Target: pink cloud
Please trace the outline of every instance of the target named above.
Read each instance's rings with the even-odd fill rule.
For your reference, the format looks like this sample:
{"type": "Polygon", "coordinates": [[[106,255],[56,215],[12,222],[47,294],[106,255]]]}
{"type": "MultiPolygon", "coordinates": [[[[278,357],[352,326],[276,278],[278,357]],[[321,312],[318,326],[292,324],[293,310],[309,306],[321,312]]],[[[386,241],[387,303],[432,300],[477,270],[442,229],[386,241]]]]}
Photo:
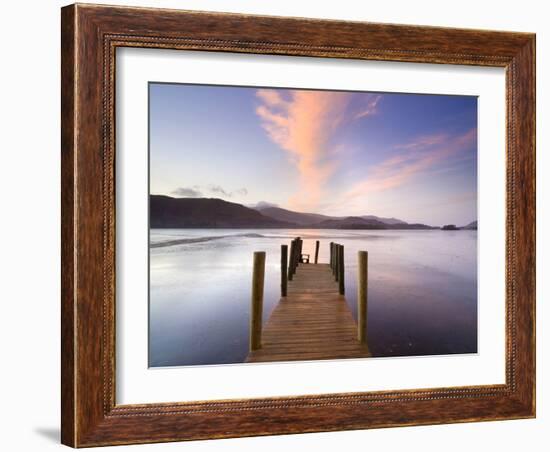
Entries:
{"type": "Polygon", "coordinates": [[[431,146],[443,144],[449,137],[445,134],[435,134],[431,135],[425,135],[418,138],[410,142],[402,144],[397,145],[393,148],[398,149],[408,149],[412,150],[419,149],[423,149],[431,146]]]}
{"type": "Polygon", "coordinates": [[[292,90],[288,92],[288,99],[284,99],[278,91],[262,89],[257,91],[257,96],[261,103],[256,110],[257,115],[261,118],[262,124],[271,140],[289,153],[299,173],[300,179],[300,191],[290,201],[292,208],[307,209],[316,208],[322,197],[324,185],[336,169],[337,164],[333,150],[337,148],[331,141],[335,132],[344,119],[346,108],[350,100],[350,94],[337,92],[292,90]]]}
{"type": "Polygon", "coordinates": [[[364,117],[371,116],[377,113],[377,106],[382,97],[381,95],[369,95],[366,105],[363,110],[361,110],[355,114],[354,119],[359,119],[364,117]]]}
{"type": "Polygon", "coordinates": [[[434,202],[427,204],[422,205],[423,208],[431,208],[450,205],[455,204],[460,204],[471,201],[477,199],[477,192],[473,191],[465,191],[467,192],[460,193],[456,195],[448,197],[443,201],[434,202]]]}
{"type": "Polygon", "coordinates": [[[469,149],[475,144],[477,137],[477,130],[475,128],[462,135],[454,137],[439,135],[426,136],[414,141],[395,147],[406,151],[391,157],[376,165],[369,170],[368,177],[356,184],[343,196],[343,200],[349,200],[360,197],[365,197],[377,192],[381,192],[402,186],[416,176],[424,173],[446,158],[469,149]]]}
{"type": "Polygon", "coordinates": [[[263,103],[270,107],[274,107],[284,105],[286,102],[278,91],[270,89],[260,89],[256,91],[257,97],[263,101],[263,103]]]}
{"type": "Polygon", "coordinates": [[[345,149],[344,143],[336,141],[337,133],[341,126],[361,118],[376,114],[382,95],[374,94],[361,94],[362,103],[360,111],[350,105],[355,94],[347,92],[335,92],[325,91],[260,89],[255,93],[260,103],[256,110],[262,125],[271,140],[287,152],[298,171],[300,183],[299,191],[289,201],[290,207],[301,210],[316,210],[321,206],[324,193],[324,187],[334,173],[345,149]]]}

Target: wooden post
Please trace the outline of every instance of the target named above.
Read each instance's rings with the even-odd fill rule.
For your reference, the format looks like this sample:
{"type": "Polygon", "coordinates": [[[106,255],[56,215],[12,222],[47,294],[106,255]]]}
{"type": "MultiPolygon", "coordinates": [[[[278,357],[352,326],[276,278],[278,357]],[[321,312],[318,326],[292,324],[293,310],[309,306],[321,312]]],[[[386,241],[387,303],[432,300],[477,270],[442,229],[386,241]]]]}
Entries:
{"type": "Polygon", "coordinates": [[[295,253],[295,249],[296,245],[295,244],[295,240],[292,240],[291,243],[290,253],[288,265],[288,280],[291,281],[293,277],[294,265],[295,253]]]}
{"type": "Polygon", "coordinates": [[[295,251],[293,259],[293,276],[296,272],[297,266],[298,265],[299,245],[299,240],[297,237],[295,240],[294,252],[295,251]]]}
{"type": "Polygon", "coordinates": [[[368,251],[358,251],[358,280],[357,289],[358,311],[358,340],[362,343],[367,343],[367,313],[368,291],[368,251]]]}
{"type": "Polygon", "coordinates": [[[330,242],[329,249],[329,265],[332,270],[333,267],[333,242],[330,242]]]}
{"type": "Polygon", "coordinates": [[[265,267],[266,252],[254,252],[253,265],[252,287],[250,321],[250,334],[249,347],[251,351],[261,348],[261,334],[262,324],[263,302],[265,267]]]}
{"type": "Polygon", "coordinates": [[[316,240],[315,256],[314,261],[315,264],[318,264],[318,257],[320,244],[319,240],[316,240]]]}
{"type": "Polygon", "coordinates": [[[301,250],[300,252],[301,246],[300,240],[299,236],[296,240],[296,247],[295,264],[294,271],[295,273],[298,266],[301,252],[301,250]]]}
{"type": "Polygon", "coordinates": [[[287,294],[287,277],[288,245],[281,245],[281,296],[286,298],[287,294]]]}
{"type": "Polygon", "coordinates": [[[295,253],[294,261],[293,274],[295,274],[298,266],[300,253],[300,237],[296,238],[295,253]]]}
{"type": "Polygon", "coordinates": [[[334,275],[335,281],[338,281],[339,275],[339,267],[340,263],[339,258],[339,249],[341,245],[339,244],[335,244],[334,246],[335,262],[334,275]]]}
{"type": "Polygon", "coordinates": [[[345,278],[344,276],[345,272],[344,257],[344,245],[339,245],[338,249],[339,253],[338,255],[339,259],[338,269],[339,275],[338,274],[339,287],[339,291],[340,295],[344,295],[345,293],[345,286],[344,282],[345,278]]]}
{"type": "Polygon", "coordinates": [[[296,262],[297,265],[297,267],[300,262],[301,264],[301,259],[303,242],[301,238],[299,236],[298,239],[298,250],[296,262]]]}

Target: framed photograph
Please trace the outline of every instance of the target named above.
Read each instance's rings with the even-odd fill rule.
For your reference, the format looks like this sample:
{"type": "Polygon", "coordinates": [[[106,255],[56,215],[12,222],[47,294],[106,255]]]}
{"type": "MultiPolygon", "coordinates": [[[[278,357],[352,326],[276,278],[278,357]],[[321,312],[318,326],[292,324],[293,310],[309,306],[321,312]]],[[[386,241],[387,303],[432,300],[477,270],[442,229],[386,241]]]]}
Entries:
{"type": "Polygon", "coordinates": [[[75,4],[62,8],[62,443],[78,447],[523,418],[535,417],[535,38],[534,34],[75,4]]]}

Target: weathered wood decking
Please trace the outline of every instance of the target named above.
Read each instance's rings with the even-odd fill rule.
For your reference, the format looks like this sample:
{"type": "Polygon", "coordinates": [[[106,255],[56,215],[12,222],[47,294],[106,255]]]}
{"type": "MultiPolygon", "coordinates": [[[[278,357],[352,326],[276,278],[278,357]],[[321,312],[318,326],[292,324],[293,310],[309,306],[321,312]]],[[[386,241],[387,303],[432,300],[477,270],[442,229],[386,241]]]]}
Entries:
{"type": "Polygon", "coordinates": [[[361,343],[357,338],[357,327],[344,296],[339,294],[339,288],[329,264],[300,264],[292,280],[288,282],[287,297],[282,297],[262,330],[261,348],[249,352],[247,362],[260,362],[329,359],[370,357],[370,353],[367,344],[361,343]]]}

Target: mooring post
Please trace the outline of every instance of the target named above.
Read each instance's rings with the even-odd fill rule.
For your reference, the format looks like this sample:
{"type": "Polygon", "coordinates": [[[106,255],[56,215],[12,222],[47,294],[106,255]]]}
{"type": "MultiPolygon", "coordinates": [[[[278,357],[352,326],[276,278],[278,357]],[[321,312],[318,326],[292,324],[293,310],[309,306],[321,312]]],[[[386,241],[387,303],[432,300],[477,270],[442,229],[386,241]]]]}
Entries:
{"type": "Polygon", "coordinates": [[[329,245],[329,266],[332,270],[333,260],[333,242],[330,242],[329,245]]]}
{"type": "Polygon", "coordinates": [[[339,263],[338,268],[339,276],[338,274],[339,287],[339,291],[340,295],[344,295],[345,293],[345,280],[344,276],[345,272],[344,257],[344,245],[339,245],[338,252],[339,250],[339,263]]]}
{"type": "Polygon", "coordinates": [[[250,335],[249,346],[251,351],[261,348],[261,335],[262,323],[263,301],[265,270],[265,264],[266,252],[254,252],[253,263],[252,288],[250,320],[250,335]]]}
{"type": "Polygon", "coordinates": [[[314,263],[317,264],[318,264],[318,256],[319,252],[320,242],[319,240],[316,240],[315,254],[314,263]]]}
{"type": "Polygon", "coordinates": [[[293,277],[294,269],[294,262],[296,250],[296,245],[295,240],[292,240],[291,243],[290,254],[288,264],[288,280],[291,281],[293,277]]]}
{"type": "Polygon", "coordinates": [[[287,277],[288,245],[281,245],[281,296],[286,298],[287,294],[287,277]]]}
{"type": "Polygon", "coordinates": [[[368,251],[358,251],[358,282],[357,289],[358,311],[358,340],[362,343],[367,343],[367,313],[368,291],[368,251]]]}
{"type": "Polygon", "coordinates": [[[296,253],[295,252],[294,269],[294,273],[295,275],[298,266],[301,252],[300,250],[301,248],[300,238],[298,236],[296,239],[296,245],[295,249],[296,253]]]}
{"type": "Polygon", "coordinates": [[[296,262],[296,266],[301,263],[301,259],[303,242],[301,238],[299,237],[297,238],[298,242],[298,252],[296,262]]]}
{"type": "Polygon", "coordinates": [[[300,249],[301,245],[300,243],[300,239],[299,236],[296,240],[295,254],[294,267],[294,275],[296,272],[298,267],[300,254],[301,253],[300,249]]]}
{"type": "Polygon", "coordinates": [[[333,243],[333,267],[332,272],[334,277],[336,275],[337,263],[337,249],[338,245],[337,243],[333,243]]]}
{"type": "Polygon", "coordinates": [[[338,281],[339,277],[339,267],[340,263],[339,256],[339,249],[341,245],[339,244],[335,244],[334,246],[335,262],[334,275],[335,281],[338,281]]]}

